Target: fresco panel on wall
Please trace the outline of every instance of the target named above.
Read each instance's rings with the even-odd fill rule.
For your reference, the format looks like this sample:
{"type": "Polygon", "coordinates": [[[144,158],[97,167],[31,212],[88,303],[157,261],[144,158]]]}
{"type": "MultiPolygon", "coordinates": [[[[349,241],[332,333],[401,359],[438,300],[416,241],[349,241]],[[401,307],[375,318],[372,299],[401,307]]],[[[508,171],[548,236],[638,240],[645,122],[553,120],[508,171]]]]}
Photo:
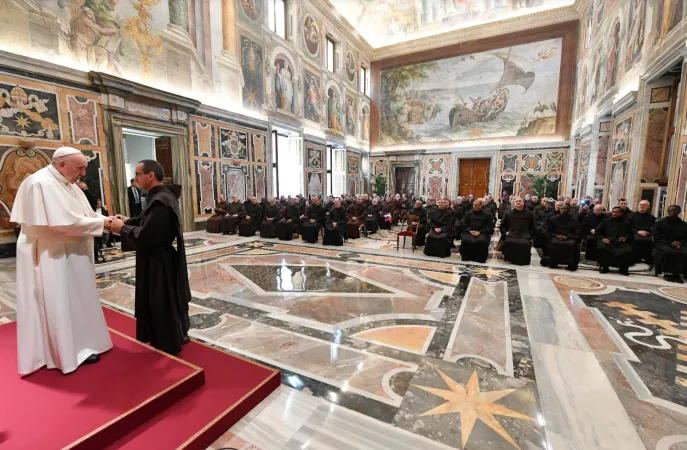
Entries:
{"type": "Polygon", "coordinates": [[[382,70],[380,102],[380,145],[386,145],[518,136],[555,134],[561,59],[562,38],[542,41],[382,70]]]}

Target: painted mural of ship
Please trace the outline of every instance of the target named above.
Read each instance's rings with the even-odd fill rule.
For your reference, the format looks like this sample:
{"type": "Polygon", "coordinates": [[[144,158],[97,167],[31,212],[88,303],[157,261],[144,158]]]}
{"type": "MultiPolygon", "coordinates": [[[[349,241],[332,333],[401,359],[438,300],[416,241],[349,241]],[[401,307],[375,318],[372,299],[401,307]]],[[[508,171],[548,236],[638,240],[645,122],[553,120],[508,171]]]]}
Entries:
{"type": "Polygon", "coordinates": [[[487,122],[496,119],[507,107],[510,96],[509,86],[522,86],[527,91],[535,81],[535,72],[532,63],[526,58],[511,54],[511,49],[506,53],[491,53],[504,62],[503,73],[499,81],[487,98],[477,98],[469,97],[473,104],[470,108],[459,93],[462,104],[456,104],[449,113],[449,121],[452,129],[480,122],[487,122]]]}

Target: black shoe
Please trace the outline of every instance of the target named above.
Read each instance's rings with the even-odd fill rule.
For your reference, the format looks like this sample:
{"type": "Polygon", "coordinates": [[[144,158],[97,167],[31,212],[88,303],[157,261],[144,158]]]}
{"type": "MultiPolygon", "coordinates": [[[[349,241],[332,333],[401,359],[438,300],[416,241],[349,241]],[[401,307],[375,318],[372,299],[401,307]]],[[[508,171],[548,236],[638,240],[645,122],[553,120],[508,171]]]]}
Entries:
{"type": "Polygon", "coordinates": [[[604,274],[609,273],[609,268],[607,267],[600,267],[599,272],[599,273],[604,274]]]}
{"type": "Polygon", "coordinates": [[[575,271],[579,268],[576,266],[568,266],[567,265],[566,270],[571,271],[575,271]]]}
{"type": "Polygon", "coordinates": [[[92,364],[96,363],[100,360],[100,356],[97,354],[92,354],[84,360],[82,364],[92,364]]]}
{"type": "Polygon", "coordinates": [[[648,265],[648,269],[646,270],[650,271],[653,271],[654,269],[654,265],[653,263],[649,263],[648,265]]]}
{"type": "Polygon", "coordinates": [[[628,268],[620,268],[619,270],[619,274],[627,276],[631,275],[629,273],[629,272],[628,268]]]}
{"type": "Polygon", "coordinates": [[[187,344],[191,342],[191,340],[189,336],[187,335],[184,337],[183,344],[187,344]]]}
{"type": "Polygon", "coordinates": [[[684,282],[679,274],[667,274],[663,276],[666,281],[667,281],[680,284],[684,284],[684,282]]]}
{"type": "Polygon", "coordinates": [[[551,269],[557,269],[558,267],[558,265],[556,264],[550,264],[549,267],[551,269]]]}

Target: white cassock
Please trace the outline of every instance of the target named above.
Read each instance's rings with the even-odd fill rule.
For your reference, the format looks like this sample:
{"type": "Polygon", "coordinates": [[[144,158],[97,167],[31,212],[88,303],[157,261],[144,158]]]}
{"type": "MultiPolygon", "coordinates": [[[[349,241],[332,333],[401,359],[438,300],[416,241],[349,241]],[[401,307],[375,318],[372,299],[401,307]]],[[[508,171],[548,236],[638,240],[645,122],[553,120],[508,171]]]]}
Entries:
{"type": "Polygon", "coordinates": [[[64,373],[72,372],[92,354],[100,354],[113,347],[99,300],[95,282],[94,257],[94,237],[101,236],[104,229],[104,218],[93,211],[81,189],[66,180],[53,166],[49,165],[26,178],[18,190],[10,220],[23,226],[17,242],[17,318],[18,370],[21,375],[29,374],[45,366],[59,369],[64,373]]]}

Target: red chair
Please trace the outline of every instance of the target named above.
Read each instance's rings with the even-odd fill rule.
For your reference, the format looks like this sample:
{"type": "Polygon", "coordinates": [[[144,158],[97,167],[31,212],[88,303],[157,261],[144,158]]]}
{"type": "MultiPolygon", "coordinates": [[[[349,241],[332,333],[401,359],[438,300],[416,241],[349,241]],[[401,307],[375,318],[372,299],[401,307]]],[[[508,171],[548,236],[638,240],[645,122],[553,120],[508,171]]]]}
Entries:
{"type": "Polygon", "coordinates": [[[412,242],[412,248],[414,253],[416,246],[416,241],[417,231],[419,224],[419,217],[414,215],[410,215],[402,220],[401,231],[397,235],[397,251],[399,250],[400,242],[400,237],[404,237],[404,246],[405,248],[406,238],[411,236],[412,242]]]}

